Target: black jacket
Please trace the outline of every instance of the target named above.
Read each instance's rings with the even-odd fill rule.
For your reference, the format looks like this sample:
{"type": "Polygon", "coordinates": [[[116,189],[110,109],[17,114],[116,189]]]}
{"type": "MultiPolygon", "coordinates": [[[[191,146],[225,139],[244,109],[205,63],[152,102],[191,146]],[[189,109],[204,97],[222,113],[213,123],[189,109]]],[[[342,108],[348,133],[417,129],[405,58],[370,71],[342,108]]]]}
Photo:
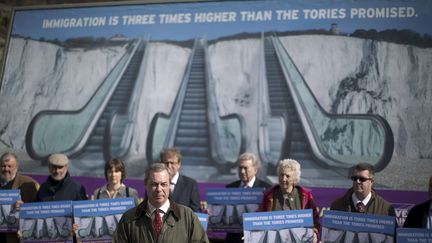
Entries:
{"type": "Polygon", "coordinates": [[[200,197],[198,189],[198,185],[196,181],[193,179],[186,176],[181,175],[180,174],[177,182],[174,188],[174,190],[171,196],[174,201],[179,204],[181,204],[190,208],[195,212],[198,212],[200,209],[200,197]]]}
{"type": "Polygon", "coordinates": [[[37,201],[53,201],[76,200],[87,200],[87,197],[85,189],[81,184],[75,181],[70,178],[69,172],[68,171],[64,179],[60,181],[55,181],[49,176],[47,180],[41,185],[39,190],[37,194],[37,201]]]}
{"type": "MultiPolygon", "coordinates": [[[[254,188],[260,187],[264,188],[264,191],[272,186],[268,183],[264,181],[257,178],[256,179],[253,185],[254,188]]],[[[236,188],[240,187],[241,183],[241,180],[237,180],[239,181],[235,181],[227,185],[226,184],[226,188],[236,188]]]]}
{"type": "Polygon", "coordinates": [[[423,203],[417,205],[412,208],[409,212],[404,224],[404,227],[411,228],[426,228],[427,226],[427,218],[429,213],[431,202],[431,200],[430,200],[423,203]]]}

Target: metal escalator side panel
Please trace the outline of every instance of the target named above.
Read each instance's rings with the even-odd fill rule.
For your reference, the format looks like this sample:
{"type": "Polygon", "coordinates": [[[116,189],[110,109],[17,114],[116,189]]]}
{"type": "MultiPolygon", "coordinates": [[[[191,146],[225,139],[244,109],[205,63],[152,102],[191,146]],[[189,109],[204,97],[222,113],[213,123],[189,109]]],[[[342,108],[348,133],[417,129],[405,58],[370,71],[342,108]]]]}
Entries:
{"type": "Polygon", "coordinates": [[[93,95],[81,109],[74,111],[48,110],[39,112],[31,121],[27,130],[25,143],[28,154],[34,159],[42,159],[54,152],[63,152],[70,155],[78,151],[83,147],[96,123],[97,119],[101,114],[103,108],[107,103],[116,85],[136,50],[136,43],[133,43],[109,73],[93,95]]]}

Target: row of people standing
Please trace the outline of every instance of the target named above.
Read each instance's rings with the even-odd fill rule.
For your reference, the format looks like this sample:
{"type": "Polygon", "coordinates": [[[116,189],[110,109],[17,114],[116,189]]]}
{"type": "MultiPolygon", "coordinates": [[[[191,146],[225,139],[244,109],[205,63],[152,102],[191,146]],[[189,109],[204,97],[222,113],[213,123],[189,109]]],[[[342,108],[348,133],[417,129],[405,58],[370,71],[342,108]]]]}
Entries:
{"type": "MultiPolygon", "coordinates": [[[[298,185],[301,173],[301,167],[297,161],[288,159],[280,161],[277,170],[279,180],[277,185],[273,186],[266,182],[257,178],[257,173],[260,167],[259,161],[253,153],[245,153],[240,156],[237,162],[239,180],[229,184],[225,187],[260,187],[267,189],[263,197],[263,201],[260,207],[260,211],[307,209],[313,209],[316,235],[319,229],[318,212],[311,191],[298,185]]],[[[87,199],[84,187],[70,178],[67,167],[69,161],[65,155],[59,154],[50,155],[48,162],[50,175],[38,191],[38,184],[31,178],[17,173],[18,165],[16,156],[12,153],[6,153],[1,156],[1,189],[20,189],[22,193],[22,202],[68,200],[83,200],[87,199]]],[[[332,210],[366,213],[395,216],[394,208],[374,191],[372,187],[375,175],[373,166],[366,163],[361,163],[355,166],[351,178],[353,185],[344,195],[333,202],[331,206],[332,210]]],[[[169,194],[174,202],[190,207],[194,211],[199,211],[199,196],[197,183],[192,179],[178,173],[181,166],[181,155],[179,151],[172,148],[161,150],[160,159],[168,173],[169,181],[169,194]]],[[[138,204],[137,191],[122,184],[125,177],[125,166],[121,160],[115,159],[105,163],[105,176],[107,184],[95,190],[93,198],[98,199],[102,198],[133,197],[138,204]]],[[[429,223],[431,216],[427,210],[423,210],[423,205],[419,211],[416,206],[409,214],[406,225],[410,226],[411,222],[423,222],[418,226],[426,227],[429,223]],[[413,220],[414,216],[422,220],[413,220]]],[[[242,234],[227,234],[226,242],[237,242],[241,241],[242,234]]],[[[432,197],[432,177],[430,179],[429,196],[432,197]]],[[[431,206],[429,200],[424,207],[431,206]]],[[[146,187],[147,197],[149,197],[148,192],[146,187]]],[[[6,242],[16,242],[10,240],[6,242]]]]}

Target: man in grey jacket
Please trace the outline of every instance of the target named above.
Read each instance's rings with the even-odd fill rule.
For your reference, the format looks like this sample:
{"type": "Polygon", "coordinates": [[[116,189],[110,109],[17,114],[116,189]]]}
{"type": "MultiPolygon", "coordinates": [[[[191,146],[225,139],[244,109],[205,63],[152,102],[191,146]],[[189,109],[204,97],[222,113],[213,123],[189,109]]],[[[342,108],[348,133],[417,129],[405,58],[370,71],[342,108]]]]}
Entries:
{"type": "Polygon", "coordinates": [[[147,198],[138,206],[127,211],[121,219],[113,236],[112,242],[174,242],[178,243],[201,242],[209,242],[206,234],[198,218],[191,209],[185,206],[175,203],[169,196],[170,177],[167,169],[164,164],[156,163],[148,167],[145,174],[145,185],[147,198]]]}

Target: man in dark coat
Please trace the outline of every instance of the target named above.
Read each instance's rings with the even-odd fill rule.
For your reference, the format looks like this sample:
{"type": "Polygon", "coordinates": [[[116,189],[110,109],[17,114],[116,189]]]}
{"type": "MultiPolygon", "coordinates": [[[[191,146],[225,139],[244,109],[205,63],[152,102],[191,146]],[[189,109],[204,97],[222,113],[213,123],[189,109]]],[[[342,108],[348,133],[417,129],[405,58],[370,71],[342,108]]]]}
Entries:
{"type": "MultiPolygon", "coordinates": [[[[260,163],[256,157],[253,153],[246,152],[241,155],[237,161],[237,165],[238,175],[240,179],[231,183],[225,186],[228,188],[263,188],[263,191],[271,187],[271,185],[265,181],[257,178],[256,175],[260,167],[260,163]]],[[[228,233],[225,239],[225,242],[242,242],[243,233],[228,233]]]]}
{"type": "Polygon", "coordinates": [[[47,179],[41,186],[38,192],[37,197],[37,201],[57,201],[70,200],[74,201],[79,200],[87,200],[87,197],[85,189],[80,183],[73,180],[70,176],[68,172],[68,164],[69,160],[66,155],[62,154],[54,154],[49,156],[48,160],[50,176],[47,179]]]}
{"type": "Polygon", "coordinates": [[[395,211],[391,204],[384,199],[375,192],[372,187],[374,182],[374,174],[375,170],[373,166],[367,163],[359,163],[354,168],[351,178],[353,182],[353,186],[341,197],[335,200],[331,205],[330,209],[334,210],[350,212],[355,212],[379,215],[395,216],[395,211]]]}
{"type": "Polygon", "coordinates": [[[417,205],[412,208],[409,212],[404,224],[404,227],[411,228],[427,228],[432,229],[432,175],[429,180],[429,187],[428,192],[429,200],[423,203],[417,205]]]}
{"type": "Polygon", "coordinates": [[[160,162],[164,164],[167,168],[170,176],[170,185],[171,197],[176,203],[184,205],[190,208],[195,212],[198,212],[200,209],[200,197],[198,189],[198,183],[193,179],[189,177],[179,174],[179,170],[181,166],[181,161],[182,157],[180,151],[174,148],[165,148],[160,153],[160,162]]]}
{"type": "MultiPolygon", "coordinates": [[[[14,153],[6,152],[1,156],[0,161],[1,172],[0,177],[0,190],[19,189],[20,193],[21,200],[18,200],[15,204],[15,209],[19,211],[19,206],[24,202],[33,202],[36,200],[36,196],[39,185],[34,179],[28,176],[18,174],[18,170],[19,166],[17,161],[17,157],[14,153]]],[[[0,242],[4,242],[8,243],[15,242],[19,242],[17,234],[12,232],[2,232],[0,235],[0,242]]]]}
{"type": "Polygon", "coordinates": [[[208,243],[209,241],[205,232],[198,218],[190,208],[183,205],[178,204],[170,199],[170,176],[166,167],[160,163],[156,163],[151,165],[146,169],[144,182],[146,191],[146,198],[141,204],[134,208],[130,209],[124,213],[117,227],[112,239],[112,243],[135,242],[146,242],[151,243],[155,242],[198,243],[208,243]]]}

